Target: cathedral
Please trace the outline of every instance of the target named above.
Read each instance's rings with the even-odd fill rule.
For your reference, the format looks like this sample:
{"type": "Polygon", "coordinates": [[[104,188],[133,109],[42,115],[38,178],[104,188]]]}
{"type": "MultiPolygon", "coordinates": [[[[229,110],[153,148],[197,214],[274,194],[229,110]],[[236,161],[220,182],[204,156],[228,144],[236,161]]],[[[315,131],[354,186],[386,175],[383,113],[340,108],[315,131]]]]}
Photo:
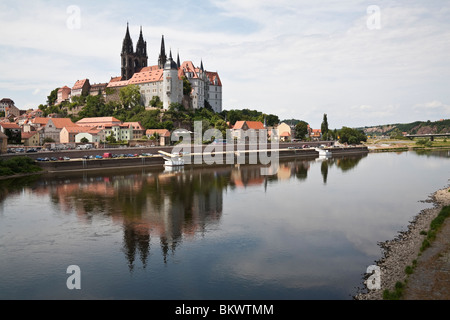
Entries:
{"type": "Polygon", "coordinates": [[[136,51],[134,51],[133,43],[129,31],[128,23],[125,37],[123,41],[121,57],[122,59],[122,65],[121,72],[122,80],[129,80],[133,76],[135,72],[139,72],[142,68],[147,67],[148,60],[147,51],[147,42],[143,40],[142,27],[141,27],[139,39],[137,43],[136,51]]]}
{"type": "Polygon", "coordinates": [[[145,107],[149,107],[149,102],[157,95],[163,103],[164,109],[168,109],[171,103],[179,103],[188,108],[195,109],[204,107],[208,104],[216,112],[222,112],[222,85],[218,73],[205,70],[201,61],[200,67],[195,67],[192,61],[184,61],[182,64],[178,54],[177,61],[174,61],[171,50],[168,57],[166,54],[164,36],[162,36],[160,52],[157,64],[152,66],[148,66],[147,43],[144,39],[141,26],[138,42],[135,51],[127,23],[126,34],[122,44],[121,61],[121,75],[120,80],[116,78],[109,83],[107,87],[114,88],[119,88],[131,84],[139,85],[141,92],[141,101],[145,107]],[[192,90],[187,100],[183,88],[183,78],[185,78],[191,83],[192,90]]]}

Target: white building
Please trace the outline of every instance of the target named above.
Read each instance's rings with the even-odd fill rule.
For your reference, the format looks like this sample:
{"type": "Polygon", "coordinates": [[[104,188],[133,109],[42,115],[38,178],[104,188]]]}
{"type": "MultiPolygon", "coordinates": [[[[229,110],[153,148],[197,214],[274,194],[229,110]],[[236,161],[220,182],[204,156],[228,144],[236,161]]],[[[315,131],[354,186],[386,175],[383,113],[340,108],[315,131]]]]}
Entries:
{"type": "Polygon", "coordinates": [[[217,72],[212,72],[206,71],[205,95],[206,99],[214,111],[218,113],[222,112],[222,85],[221,81],[217,72]]]}

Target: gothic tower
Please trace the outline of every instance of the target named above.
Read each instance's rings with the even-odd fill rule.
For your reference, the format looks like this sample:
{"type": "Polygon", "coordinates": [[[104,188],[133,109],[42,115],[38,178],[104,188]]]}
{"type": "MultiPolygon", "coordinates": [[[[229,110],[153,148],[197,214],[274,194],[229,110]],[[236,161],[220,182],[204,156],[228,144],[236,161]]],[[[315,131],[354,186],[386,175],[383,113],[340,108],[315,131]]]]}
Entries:
{"type": "Polygon", "coordinates": [[[121,56],[122,60],[121,67],[121,72],[122,80],[127,80],[131,78],[134,72],[133,63],[134,57],[133,44],[132,40],[130,36],[128,22],[127,24],[127,28],[125,37],[123,41],[122,51],[121,56]]]}
{"type": "Polygon", "coordinates": [[[129,31],[129,26],[127,22],[127,28],[125,37],[123,41],[122,51],[121,56],[121,72],[122,80],[128,80],[132,77],[135,72],[139,72],[142,68],[147,66],[148,61],[147,50],[147,42],[143,40],[142,28],[141,26],[140,36],[136,48],[136,52],[134,52],[133,43],[129,31]]]}
{"type": "Polygon", "coordinates": [[[159,69],[164,69],[165,63],[166,65],[167,57],[165,53],[165,49],[164,36],[163,34],[161,44],[161,49],[158,61],[158,65],[159,69]]]}
{"type": "Polygon", "coordinates": [[[148,56],[147,55],[147,44],[145,40],[144,42],[142,31],[142,27],[141,27],[139,39],[137,45],[135,56],[136,56],[137,64],[135,67],[135,72],[139,71],[142,67],[147,67],[148,56]]]}

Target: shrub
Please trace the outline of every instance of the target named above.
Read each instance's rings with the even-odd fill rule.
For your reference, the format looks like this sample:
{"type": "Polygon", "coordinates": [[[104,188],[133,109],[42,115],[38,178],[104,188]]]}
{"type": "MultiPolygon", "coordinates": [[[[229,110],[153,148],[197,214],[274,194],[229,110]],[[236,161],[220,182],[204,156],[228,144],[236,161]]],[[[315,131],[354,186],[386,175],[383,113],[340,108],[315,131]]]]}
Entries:
{"type": "Polygon", "coordinates": [[[387,289],[383,291],[383,299],[386,300],[399,300],[401,297],[403,293],[404,287],[404,283],[403,283],[399,281],[397,282],[396,282],[394,290],[392,292],[387,289]]]}
{"type": "Polygon", "coordinates": [[[405,273],[408,275],[412,274],[413,272],[413,267],[411,266],[407,266],[405,269],[405,273]]]}
{"type": "Polygon", "coordinates": [[[32,173],[37,172],[43,170],[35,164],[34,160],[28,157],[14,157],[7,160],[0,160],[0,176],[6,176],[23,173],[32,173]]]}

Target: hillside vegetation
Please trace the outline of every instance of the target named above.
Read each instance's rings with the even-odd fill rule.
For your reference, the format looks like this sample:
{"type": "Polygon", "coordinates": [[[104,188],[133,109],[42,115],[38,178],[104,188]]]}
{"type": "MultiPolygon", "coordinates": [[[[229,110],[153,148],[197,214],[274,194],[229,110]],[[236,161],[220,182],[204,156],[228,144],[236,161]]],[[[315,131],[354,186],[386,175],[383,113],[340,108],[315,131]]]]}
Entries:
{"type": "Polygon", "coordinates": [[[450,132],[450,119],[445,119],[447,120],[442,120],[433,122],[429,121],[418,121],[410,123],[402,124],[391,124],[374,126],[361,128],[367,135],[378,136],[384,135],[386,136],[390,135],[395,132],[399,132],[401,133],[405,132],[408,134],[418,134],[441,133],[445,133],[450,132]]]}

